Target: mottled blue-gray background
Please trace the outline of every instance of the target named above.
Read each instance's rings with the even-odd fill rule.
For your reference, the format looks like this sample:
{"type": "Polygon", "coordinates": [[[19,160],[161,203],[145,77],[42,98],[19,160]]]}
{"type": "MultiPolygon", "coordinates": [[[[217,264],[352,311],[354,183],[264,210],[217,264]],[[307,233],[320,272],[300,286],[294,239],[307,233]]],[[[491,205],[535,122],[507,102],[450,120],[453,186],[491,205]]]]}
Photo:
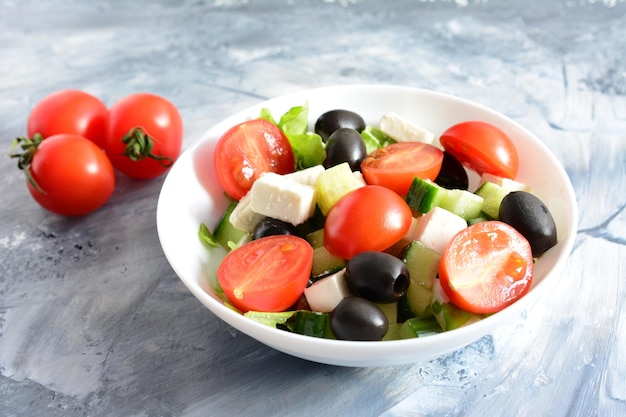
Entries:
{"type": "Polygon", "coordinates": [[[211,126],[232,113],[270,97],[312,87],[341,84],[386,83],[428,88],[469,98],[508,115],[539,136],[561,160],[574,184],[581,212],[577,244],[556,287],[516,320],[464,349],[427,363],[379,369],[347,369],[305,362],[271,350],[218,321],[180,283],[161,252],[155,228],[155,210],[162,179],[139,183],[119,177],[114,197],[104,208],[84,218],[69,220],[43,211],[30,197],[13,159],[0,160],[0,416],[339,416],[626,416],[626,264],[626,2],[614,0],[474,1],[345,0],[269,1],[213,0],[156,1],[0,0],[0,141],[7,154],[13,137],[23,135],[30,108],[46,94],[64,88],[80,88],[100,97],[109,105],[127,94],[143,90],[160,94],[176,103],[185,121],[185,148],[211,126]]]}

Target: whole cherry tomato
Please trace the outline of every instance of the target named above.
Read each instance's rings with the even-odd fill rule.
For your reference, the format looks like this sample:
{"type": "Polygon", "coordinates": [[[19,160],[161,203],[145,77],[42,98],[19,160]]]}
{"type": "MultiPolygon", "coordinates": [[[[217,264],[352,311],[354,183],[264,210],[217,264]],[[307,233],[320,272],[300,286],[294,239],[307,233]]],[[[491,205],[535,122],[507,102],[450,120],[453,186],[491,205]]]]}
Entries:
{"type": "Polygon", "coordinates": [[[58,134],[75,134],[80,135],[94,142],[98,147],[103,147],[106,136],[106,125],[108,110],[105,104],[99,98],[79,90],[70,89],[58,91],[47,96],[37,103],[32,109],[27,122],[27,135],[31,138],[38,133],[44,138],[58,134]]]}
{"type": "Polygon", "coordinates": [[[324,245],[329,252],[344,259],[349,259],[359,253],[367,251],[382,251],[390,247],[401,239],[406,233],[411,225],[412,217],[411,210],[403,198],[389,188],[376,185],[367,185],[352,191],[340,198],[330,210],[325,220],[324,229],[324,245]]]}
{"type": "Polygon", "coordinates": [[[168,171],[178,157],[182,146],[183,132],[183,121],[176,107],[168,100],[155,94],[143,93],[138,93],[127,96],[116,103],[110,108],[109,113],[107,135],[104,148],[114,167],[127,176],[139,179],[150,179],[163,174],[168,171]]]}
{"type": "Polygon", "coordinates": [[[26,173],[28,190],[32,196],[41,206],[50,211],[65,216],[78,216],[87,214],[101,207],[113,193],[115,184],[115,175],[113,167],[103,150],[91,141],[79,135],[73,134],[62,134],[50,136],[44,140],[42,136],[38,134],[31,138],[18,138],[14,143],[14,148],[19,144],[23,152],[10,156],[19,158],[18,166],[26,173]]]}

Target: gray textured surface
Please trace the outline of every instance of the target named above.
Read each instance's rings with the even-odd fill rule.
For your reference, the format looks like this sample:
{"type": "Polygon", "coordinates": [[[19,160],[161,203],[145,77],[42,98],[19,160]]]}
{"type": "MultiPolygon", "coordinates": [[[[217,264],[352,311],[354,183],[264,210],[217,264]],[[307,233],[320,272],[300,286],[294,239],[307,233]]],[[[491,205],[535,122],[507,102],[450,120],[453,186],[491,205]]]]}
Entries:
{"type": "Polygon", "coordinates": [[[157,1],[0,0],[0,138],[7,152],[13,138],[24,133],[29,109],[44,95],[62,88],[80,88],[101,97],[107,104],[138,90],[164,95],[179,107],[185,122],[185,147],[222,118],[264,99],[305,88],[346,83],[390,83],[434,89],[472,99],[504,113],[536,133],[562,161],[575,186],[580,210],[580,233],[558,287],[513,323],[459,351],[424,364],[380,369],[346,369],[305,362],[271,350],[217,321],[180,283],[161,252],[155,228],[155,207],[162,179],[137,183],[120,177],[113,199],[102,209],[82,219],[65,219],[43,211],[28,195],[22,175],[8,157],[0,159],[0,416],[220,416],[317,415],[402,416],[622,416],[626,414],[626,286],[624,273],[626,253],[626,4],[622,1],[358,1],[157,1]]]}

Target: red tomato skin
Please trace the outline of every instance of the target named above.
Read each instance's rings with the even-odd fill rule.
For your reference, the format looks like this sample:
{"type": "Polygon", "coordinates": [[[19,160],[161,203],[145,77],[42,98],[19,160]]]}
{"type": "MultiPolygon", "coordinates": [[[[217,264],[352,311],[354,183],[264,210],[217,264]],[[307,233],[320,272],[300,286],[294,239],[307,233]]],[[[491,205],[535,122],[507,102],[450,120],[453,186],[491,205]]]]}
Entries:
{"type": "Polygon", "coordinates": [[[350,259],[359,253],[367,251],[382,251],[390,247],[406,234],[411,224],[412,212],[403,198],[388,188],[376,185],[367,185],[350,192],[342,197],[330,210],[326,218],[324,228],[324,243],[327,250],[331,253],[344,259],[350,259]]]}
{"type": "Polygon", "coordinates": [[[32,138],[37,132],[44,138],[59,134],[76,134],[84,137],[92,141],[102,149],[106,138],[106,126],[108,110],[105,104],[99,98],[79,90],[68,89],[55,92],[45,97],[34,106],[27,121],[27,135],[32,138]]]}
{"type": "Polygon", "coordinates": [[[42,207],[54,213],[65,216],[82,216],[94,211],[103,205],[112,195],[115,185],[115,176],[114,169],[106,155],[96,144],[79,135],[62,134],[52,136],[46,139],[40,144],[33,157],[29,170],[33,179],[42,191],[37,190],[29,181],[26,182],[31,195],[42,207]]]}
{"type": "Polygon", "coordinates": [[[480,175],[487,173],[506,178],[515,179],[519,166],[519,159],[515,145],[508,135],[500,129],[492,124],[480,121],[467,121],[451,126],[440,137],[440,141],[445,150],[455,157],[465,166],[475,171],[480,175]]]}
{"type": "Polygon", "coordinates": [[[224,133],[217,142],[214,155],[214,164],[219,182],[227,193],[234,199],[239,200],[248,192],[258,177],[265,172],[274,172],[280,174],[286,174],[294,171],[295,165],[295,158],[289,140],[277,126],[265,119],[253,119],[234,126],[224,133]]]}
{"type": "Polygon", "coordinates": [[[360,166],[365,180],[368,184],[386,186],[402,196],[406,195],[414,178],[418,177],[433,181],[439,173],[443,160],[443,152],[439,149],[432,145],[420,142],[403,142],[391,144],[376,150],[369,154],[360,166]]]}
{"type": "Polygon", "coordinates": [[[158,95],[147,93],[137,93],[126,96],[114,104],[109,111],[107,134],[105,145],[105,150],[115,168],[127,176],[137,179],[149,179],[157,177],[167,172],[180,153],[183,139],[183,120],[177,108],[168,100],[158,95]],[[122,141],[123,137],[135,128],[140,128],[153,139],[154,147],[151,154],[161,157],[168,157],[169,161],[161,161],[148,157],[134,161],[124,154],[126,146],[122,141]]]}
{"type": "Polygon", "coordinates": [[[273,235],[254,240],[230,252],[219,265],[217,272],[217,278],[221,287],[231,304],[243,312],[251,310],[273,312],[284,311],[293,305],[302,295],[310,278],[313,255],[313,249],[307,241],[294,235],[273,235]]]}
{"type": "Polygon", "coordinates": [[[455,235],[442,254],[439,270],[440,283],[445,293],[453,304],[466,311],[479,314],[488,314],[497,312],[510,305],[527,293],[530,288],[534,271],[532,251],[527,240],[511,226],[499,221],[487,221],[472,225],[455,235]],[[472,285],[467,285],[467,279],[475,278],[472,285]]]}

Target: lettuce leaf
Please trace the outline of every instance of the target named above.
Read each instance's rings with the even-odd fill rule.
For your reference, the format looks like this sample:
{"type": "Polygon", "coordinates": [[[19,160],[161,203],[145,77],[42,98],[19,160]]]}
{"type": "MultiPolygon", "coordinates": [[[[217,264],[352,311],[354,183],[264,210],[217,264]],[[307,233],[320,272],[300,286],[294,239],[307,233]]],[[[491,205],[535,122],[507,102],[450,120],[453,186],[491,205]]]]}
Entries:
{"type": "Polygon", "coordinates": [[[277,125],[283,132],[290,142],[294,154],[296,165],[296,169],[298,170],[322,164],[326,156],[325,147],[323,141],[319,135],[313,132],[308,131],[308,102],[301,106],[293,107],[280,117],[277,123],[269,109],[263,108],[261,111],[260,117],[277,125]]]}

